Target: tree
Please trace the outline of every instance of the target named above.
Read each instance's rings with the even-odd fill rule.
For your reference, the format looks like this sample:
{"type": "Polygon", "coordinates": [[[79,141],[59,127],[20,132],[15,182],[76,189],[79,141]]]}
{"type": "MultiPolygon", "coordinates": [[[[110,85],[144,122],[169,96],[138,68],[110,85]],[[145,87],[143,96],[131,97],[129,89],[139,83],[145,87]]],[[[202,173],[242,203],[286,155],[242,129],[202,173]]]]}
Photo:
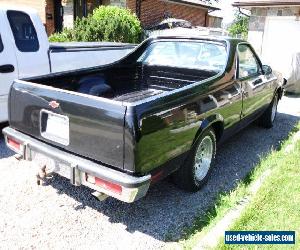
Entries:
{"type": "Polygon", "coordinates": [[[242,39],[246,39],[248,34],[249,18],[249,17],[238,12],[235,15],[234,21],[232,23],[229,27],[228,30],[230,35],[234,37],[238,37],[237,36],[244,38],[242,39]]]}

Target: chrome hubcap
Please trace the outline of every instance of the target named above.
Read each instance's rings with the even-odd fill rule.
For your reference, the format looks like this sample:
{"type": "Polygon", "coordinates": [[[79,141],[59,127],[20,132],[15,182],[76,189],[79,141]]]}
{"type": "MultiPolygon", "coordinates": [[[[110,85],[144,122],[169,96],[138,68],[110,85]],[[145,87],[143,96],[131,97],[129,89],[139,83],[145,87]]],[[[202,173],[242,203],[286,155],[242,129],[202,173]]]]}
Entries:
{"type": "Polygon", "coordinates": [[[277,111],[277,96],[276,96],[273,103],[271,117],[271,118],[272,123],[275,119],[277,111]]]}
{"type": "Polygon", "coordinates": [[[213,142],[210,136],[205,136],[199,145],[196,152],[195,159],[195,166],[194,164],[195,172],[195,177],[197,181],[200,181],[204,179],[208,172],[210,167],[213,156],[213,142]]]}

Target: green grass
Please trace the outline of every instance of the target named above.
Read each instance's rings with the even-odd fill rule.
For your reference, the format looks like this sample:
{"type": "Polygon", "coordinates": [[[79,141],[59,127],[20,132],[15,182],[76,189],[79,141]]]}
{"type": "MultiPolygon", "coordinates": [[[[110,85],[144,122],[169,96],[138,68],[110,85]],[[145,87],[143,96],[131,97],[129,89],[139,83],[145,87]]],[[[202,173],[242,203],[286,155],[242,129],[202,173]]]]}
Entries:
{"type": "MultiPolygon", "coordinates": [[[[281,245],[283,246],[270,245],[260,246],[259,249],[300,249],[299,234],[300,234],[300,149],[300,140],[295,145],[294,150],[288,153],[286,153],[284,149],[276,153],[269,157],[262,163],[264,168],[271,167],[272,169],[272,174],[268,177],[241,216],[234,224],[230,230],[238,231],[253,230],[275,230],[273,231],[287,230],[296,231],[296,235],[298,235],[295,246],[281,245]]],[[[229,245],[224,245],[224,239],[222,239],[216,249],[240,249],[241,245],[237,246],[229,245]]],[[[251,247],[247,249],[255,249],[255,245],[251,247]]]]}
{"type": "MultiPolygon", "coordinates": [[[[249,185],[260,177],[266,170],[271,170],[271,175],[266,178],[258,192],[242,214],[240,219],[229,230],[290,230],[295,231],[298,236],[300,232],[300,142],[297,142],[293,151],[286,153],[285,148],[293,142],[291,138],[283,143],[279,151],[273,151],[261,161],[259,165],[238,185],[236,189],[227,194],[221,194],[214,207],[210,208],[205,215],[197,218],[193,227],[186,230],[184,238],[180,242],[184,249],[190,249],[194,247],[202,236],[206,234],[220,219],[244,197],[250,194],[249,189],[249,185]]],[[[257,246],[237,245],[223,245],[224,239],[222,239],[216,249],[256,249],[257,246]]],[[[258,247],[260,249],[284,249],[285,248],[267,245],[258,247]]],[[[288,249],[300,249],[299,241],[296,246],[289,247],[288,249]]],[[[291,132],[293,133],[300,130],[300,124],[291,132]]]]}

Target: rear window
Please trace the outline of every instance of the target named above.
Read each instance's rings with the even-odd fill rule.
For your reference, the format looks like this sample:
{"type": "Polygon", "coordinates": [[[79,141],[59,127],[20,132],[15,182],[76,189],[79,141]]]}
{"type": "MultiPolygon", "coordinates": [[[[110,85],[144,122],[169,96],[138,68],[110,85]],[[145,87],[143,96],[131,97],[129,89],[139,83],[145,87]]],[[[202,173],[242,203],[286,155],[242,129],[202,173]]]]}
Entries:
{"type": "Polygon", "coordinates": [[[39,43],[36,31],[32,22],[29,16],[25,13],[18,11],[7,11],[7,14],[11,29],[13,33],[16,45],[19,51],[24,52],[35,52],[39,50],[39,43]]]}
{"type": "Polygon", "coordinates": [[[2,41],[1,34],[0,36],[0,53],[3,51],[4,47],[2,41]]]}
{"type": "Polygon", "coordinates": [[[227,53],[226,48],[223,44],[208,42],[200,42],[178,41],[175,42],[171,41],[163,41],[161,42],[156,42],[150,45],[143,55],[140,57],[139,61],[149,65],[155,65],[168,66],[182,68],[189,68],[201,70],[205,70],[219,72],[223,70],[226,65],[227,57],[227,53]]]}

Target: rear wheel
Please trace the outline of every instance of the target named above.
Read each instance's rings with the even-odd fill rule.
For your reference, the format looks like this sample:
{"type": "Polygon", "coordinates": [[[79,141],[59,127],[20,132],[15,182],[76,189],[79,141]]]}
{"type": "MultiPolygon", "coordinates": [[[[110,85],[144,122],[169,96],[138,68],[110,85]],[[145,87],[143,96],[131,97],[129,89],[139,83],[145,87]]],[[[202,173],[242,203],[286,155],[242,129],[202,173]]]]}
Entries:
{"type": "Polygon", "coordinates": [[[188,191],[197,191],[208,181],[209,175],[211,171],[215,156],[216,150],[216,137],[214,132],[212,129],[208,129],[200,136],[190,152],[189,155],[184,164],[173,176],[173,180],[176,185],[181,188],[188,191]]]}
{"type": "Polygon", "coordinates": [[[270,128],[273,127],[273,124],[276,118],[278,102],[279,98],[278,99],[278,94],[276,93],[271,103],[268,108],[264,113],[259,119],[259,124],[264,127],[266,128],[270,128]]]}

